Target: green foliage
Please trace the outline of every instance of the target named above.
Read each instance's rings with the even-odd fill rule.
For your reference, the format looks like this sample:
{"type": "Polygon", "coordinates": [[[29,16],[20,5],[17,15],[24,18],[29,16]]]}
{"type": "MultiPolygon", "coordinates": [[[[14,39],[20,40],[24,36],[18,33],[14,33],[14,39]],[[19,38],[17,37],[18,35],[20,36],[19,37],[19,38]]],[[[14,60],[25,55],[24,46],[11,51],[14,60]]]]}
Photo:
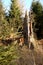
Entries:
{"type": "Polygon", "coordinates": [[[33,31],[36,33],[38,37],[42,35],[39,34],[41,34],[43,27],[43,8],[40,2],[38,1],[34,1],[32,2],[31,11],[32,11],[31,14],[32,12],[30,19],[32,20],[33,24],[33,31]]]}
{"type": "Polygon", "coordinates": [[[32,7],[31,7],[34,13],[37,15],[41,14],[42,10],[42,6],[40,2],[38,1],[34,2],[33,0],[32,5],[32,7]]]}
{"type": "Polygon", "coordinates": [[[22,21],[20,8],[18,7],[17,0],[11,0],[11,4],[9,14],[8,15],[6,14],[5,13],[1,0],[0,1],[0,38],[1,38],[5,39],[9,37],[10,39],[9,35],[10,37],[10,33],[22,32],[22,24],[23,26],[22,22],[23,23],[22,21]]]}
{"type": "Polygon", "coordinates": [[[14,41],[12,45],[4,46],[0,46],[0,64],[3,65],[16,65],[16,64],[15,60],[19,59],[20,55],[19,54],[18,45],[15,46],[14,44],[16,43],[14,41]],[[13,63],[12,64],[12,62],[13,62],[13,63]]]}
{"type": "Polygon", "coordinates": [[[3,19],[4,21],[4,13],[3,6],[1,0],[0,1],[0,23],[3,19]]]}
{"type": "Polygon", "coordinates": [[[21,12],[19,6],[18,8],[17,0],[11,0],[11,5],[9,13],[10,20],[10,24],[12,28],[13,26],[13,31],[16,32],[18,32],[19,25],[20,27],[22,25],[21,12]]]}
{"type": "Polygon", "coordinates": [[[7,39],[5,38],[9,37],[11,30],[10,32],[10,28],[7,21],[4,21],[2,28],[2,30],[1,35],[3,39],[7,39]]]}
{"type": "Polygon", "coordinates": [[[5,13],[1,0],[0,1],[0,38],[1,38],[5,39],[8,35],[9,37],[10,31],[9,25],[7,19],[6,21],[5,13]]]}

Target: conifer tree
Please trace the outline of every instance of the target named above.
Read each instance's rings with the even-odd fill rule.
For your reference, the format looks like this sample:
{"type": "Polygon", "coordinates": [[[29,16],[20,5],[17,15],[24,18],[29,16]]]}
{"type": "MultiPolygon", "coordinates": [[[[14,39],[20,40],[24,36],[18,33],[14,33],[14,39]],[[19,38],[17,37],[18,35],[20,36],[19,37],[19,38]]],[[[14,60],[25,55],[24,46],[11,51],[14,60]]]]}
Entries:
{"type": "Polygon", "coordinates": [[[11,5],[9,13],[10,20],[10,24],[13,29],[14,32],[18,32],[20,27],[22,27],[22,26],[21,13],[19,6],[18,8],[17,0],[11,0],[11,5]]]}
{"type": "Polygon", "coordinates": [[[42,36],[40,35],[43,28],[43,18],[42,20],[43,16],[43,8],[40,2],[38,1],[33,1],[32,4],[31,8],[31,12],[30,16],[31,14],[30,18],[33,23],[33,30],[37,35],[37,37],[42,36]]]}
{"type": "Polygon", "coordinates": [[[10,30],[9,32],[9,26],[5,16],[5,12],[2,4],[2,1],[0,0],[0,38],[1,38],[5,39],[9,34],[10,30]]]}

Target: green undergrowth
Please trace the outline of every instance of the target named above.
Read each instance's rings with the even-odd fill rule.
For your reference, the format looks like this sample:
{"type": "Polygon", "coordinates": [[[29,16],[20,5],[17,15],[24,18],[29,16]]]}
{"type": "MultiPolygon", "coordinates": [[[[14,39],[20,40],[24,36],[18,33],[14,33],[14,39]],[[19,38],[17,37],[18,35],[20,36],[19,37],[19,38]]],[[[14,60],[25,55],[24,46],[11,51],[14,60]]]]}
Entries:
{"type": "MultiPolygon", "coordinates": [[[[19,58],[20,56],[18,48],[18,44],[15,45],[15,42],[10,45],[6,46],[0,46],[0,65],[11,65],[11,62],[19,58]]],[[[15,61],[13,64],[12,62],[12,65],[16,65],[15,61]]]]}

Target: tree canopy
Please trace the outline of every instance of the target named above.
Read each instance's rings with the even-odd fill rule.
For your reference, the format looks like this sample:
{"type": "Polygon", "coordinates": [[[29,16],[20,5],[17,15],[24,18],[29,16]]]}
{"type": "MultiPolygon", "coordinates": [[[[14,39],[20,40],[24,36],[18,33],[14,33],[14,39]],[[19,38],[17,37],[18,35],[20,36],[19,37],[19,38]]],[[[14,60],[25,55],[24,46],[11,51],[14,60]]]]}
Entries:
{"type": "Polygon", "coordinates": [[[10,21],[10,23],[14,30],[14,33],[16,31],[17,32],[20,26],[21,27],[22,26],[22,22],[21,18],[22,20],[21,15],[22,14],[18,5],[17,4],[17,0],[11,0],[11,5],[9,13],[10,21]]]}
{"type": "Polygon", "coordinates": [[[43,18],[42,20],[43,16],[43,7],[39,1],[33,1],[31,7],[31,15],[30,19],[32,20],[33,24],[33,30],[37,35],[38,37],[42,35],[41,34],[43,29],[43,18]]]}

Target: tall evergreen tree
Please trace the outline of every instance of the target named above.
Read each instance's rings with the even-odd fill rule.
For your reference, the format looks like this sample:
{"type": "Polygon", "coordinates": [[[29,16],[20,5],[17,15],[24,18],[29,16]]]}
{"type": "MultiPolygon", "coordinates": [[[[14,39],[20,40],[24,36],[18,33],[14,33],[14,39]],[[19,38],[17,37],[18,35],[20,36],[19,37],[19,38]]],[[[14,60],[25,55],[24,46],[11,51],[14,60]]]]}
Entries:
{"type": "Polygon", "coordinates": [[[42,14],[43,8],[40,2],[38,1],[33,1],[32,4],[31,8],[31,12],[30,16],[31,14],[30,19],[32,20],[33,24],[33,30],[37,35],[39,38],[41,31],[41,30],[43,27],[43,18],[42,20],[43,16],[42,14]]]}
{"type": "Polygon", "coordinates": [[[18,0],[11,0],[11,5],[9,13],[10,20],[9,24],[10,22],[11,27],[12,27],[14,32],[17,32],[21,26],[22,24],[21,16],[21,12],[18,6],[17,1],[18,0]]]}
{"type": "Polygon", "coordinates": [[[2,1],[0,0],[0,22],[4,20],[4,12],[2,4],[2,1]]]}
{"type": "Polygon", "coordinates": [[[7,21],[5,16],[5,12],[2,4],[2,1],[0,0],[0,38],[4,38],[3,39],[7,37],[8,36],[10,31],[9,30],[8,22],[7,21]]]}
{"type": "Polygon", "coordinates": [[[2,1],[0,0],[0,36],[1,38],[2,28],[3,24],[2,26],[3,22],[1,21],[4,21],[4,13],[2,3],[2,1]]]}

